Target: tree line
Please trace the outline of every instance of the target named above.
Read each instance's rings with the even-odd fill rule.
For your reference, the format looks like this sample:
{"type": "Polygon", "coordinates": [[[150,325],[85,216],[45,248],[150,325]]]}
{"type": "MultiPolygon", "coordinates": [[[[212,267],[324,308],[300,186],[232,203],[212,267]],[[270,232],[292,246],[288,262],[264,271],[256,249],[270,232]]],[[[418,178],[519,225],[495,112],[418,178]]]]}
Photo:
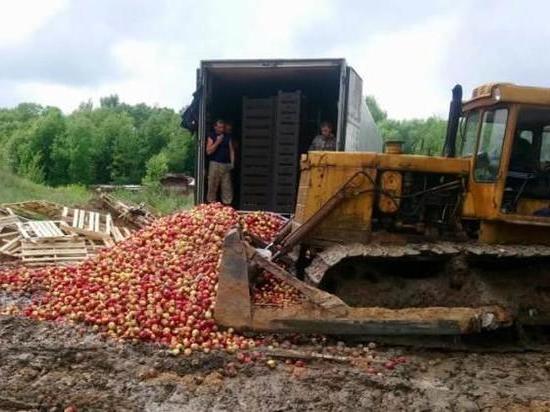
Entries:
{"type": "Polygon", "coordinates": [[[366,102],[382,137],[386,141],[395,140],[402,141],[405,153],[420,154],[433,156],[441,154],[446,133],[447,121],[437,116],[431,116],[425,119],[412,119],[398,120],[388,118],[387,112],[381,108],[376,100],[374,96],[367,96],[366,102]]]}
{"type": "Polygon", "coordinates": [[[77,110],[65,116],[59,108],[31,103],[23,103],[14,108],[0,110],[0,162],[13,172],[37,182],[55,186],[71,184],[134,184],[156,180],[167,172],[178,172],[193,174],[195,158],[195,139],[185,130],[180,127],[180,117],[173,109],[153,107],[144,104],[129,105],[120,102],[117,94],[100,98],[100,107],[94,107],[91,101],[80,104],[77,110]]]}
{"type": "MultiPolygon", "coordinates": [[[[0,108],[0,163],[18,175],[26,177],[35,182],[55,186],[71,184],[134,184],[154,182],[168,172],[194,173],[196,139],[180,126],[180,116],[173,109],[153,107],[143,104],[130,105],[120,102],[117,94],[101,98],[99,107],[94,107],[91,101],[82,103],[74,112],[66,115],[58,108],[30,103],[23,103],[14,108],[0,108]]],[[[402,120],[390,119],[373,96],[367,96],[367,104],[383,138],[387,140],[402,140],[407,153],[437,155],[441,153],[447,121],[434,116],[424,119],[402,120]]]]}

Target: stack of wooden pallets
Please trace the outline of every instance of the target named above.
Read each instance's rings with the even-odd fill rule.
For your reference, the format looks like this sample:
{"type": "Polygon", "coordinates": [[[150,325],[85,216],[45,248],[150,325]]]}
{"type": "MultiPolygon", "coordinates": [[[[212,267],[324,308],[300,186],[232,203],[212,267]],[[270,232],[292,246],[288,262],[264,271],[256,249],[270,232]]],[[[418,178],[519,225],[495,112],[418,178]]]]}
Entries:
{"type": "Polygon", "coordinates": [[[274,147],[274,170],[273,209],[280,213],[290,213],[294,210],[298,169],[298,165],[301,106],[301,91],[289,92],[285,92],[279,91],[277,98],[277,108],[274,147]]]}
{"type": "Polygon", "coordinates": [[[27,265],[60,264],[83,260],[88,256],[85,241],[74,235],[65,233],[61,228],[59,221],[35,221],[22,218],[16,215],[0,218],[0,224],[3,244],[0,248],[2,254],[17,258],[27,265]]]}
{"type": "Polygon", "coordinates": [[[270,210],[272,202],[271,196],[273,185],[272,175],[275,104],[275,99],[271,97],[267,98],[253,98],[243,97],[242,140],[240,194],[240,210],[270,210]]]}
{"type": "Polygon", "coordinates": [[[63,264],[81,261],[88,257],[85,240],[75,235],[66,233],[61,230],[60,222],[52,221],[28,221],[17,225],[22,237],[20,241],[21,247],[20,255],[23,263],[30,265],[59,264],[63,264]]]}
{"type": "MultiPolygon", "coordinates": [[[[97,253],[101,248],[111,246],[125,239],[130,234],[130,230],[124,227],[120,228],[114,224],[111,215],[87,210],[62,207],[57,220],[31,220],[15,214],[11,208],[5,207],[3,209],[7,215],[0,218],[0,253],[20,260],[27,265],[71,264],[79,262],[97,253]]],[[[53,214],[52,209],[48,208],[48,212],[53,214]]],[[[32,204],[31,209],[36,205],[32,204]]]]}
{"type": "Polygon", "coordinates": [[[290,213],[294,208],[296,192],[303,97],[300,90],[290,92],[279,91],[277,96],[266,98],[252,98],[244,97],[242,105],[242,133],[240,191],[240,202],[239,209],[244,210],[269,210],[281,213],[290,213]]]}
{"type": "Polygon", "coordinates": [[[88,249],[84,240],[77,238],[65,238],[55,239],[51,238],[47,240],[30,241],[25,240],[21,241],[21,259],[24,264],[32,266],[39,266],[53,264],[70,264],[82,261],[89,257],[88,249]]]}

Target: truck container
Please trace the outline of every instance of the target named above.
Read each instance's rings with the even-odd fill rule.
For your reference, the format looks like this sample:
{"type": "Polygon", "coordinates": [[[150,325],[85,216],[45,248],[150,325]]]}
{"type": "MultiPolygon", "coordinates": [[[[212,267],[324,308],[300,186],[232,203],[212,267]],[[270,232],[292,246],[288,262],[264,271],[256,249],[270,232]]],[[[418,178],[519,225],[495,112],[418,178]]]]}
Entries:
{"type": "Polygon", "coordinates": [[[233,134],[236,150],[236,163],[233,171],[234,207],[244,210],[261,209],[284,213],[293,210],[299,176],[299,157],[306,153],[311,142],[318,133],[321,121],[328,121],[333,124],[337,145],[336,151],[382,151],[382,141],[363,97],[362,80],[352,67],[347,65],[344,58],[328,59],[236,60],[203,60],[197,72],[197,86],[199,103],[196,184],[195,201],[200,204],[206,200],[208,158],[206,154],[206,139],[212,128],[213,122],[218,119],[232,122],[234,126],[233,134]]]}

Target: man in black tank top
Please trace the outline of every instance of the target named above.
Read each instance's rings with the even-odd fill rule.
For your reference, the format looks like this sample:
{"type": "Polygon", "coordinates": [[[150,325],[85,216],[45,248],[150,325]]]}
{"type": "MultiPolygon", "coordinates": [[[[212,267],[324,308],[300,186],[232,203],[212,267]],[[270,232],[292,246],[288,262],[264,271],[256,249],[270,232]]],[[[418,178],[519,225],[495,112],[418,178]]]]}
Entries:
{"type": "Polygon", "coordinates": [[[217,120],[214,124],[213,131],[207,138],[207,145],[206,150],[209,160],[208,181],[207,202],[211,203],[217,201],[218,191],[221,191],[221,202],[229,206],[233,200],[233,191],[231,177],[231,171],[234,165],[234,150],[230,135],[224,132],[225,125],[223,120],[217,120]]]}

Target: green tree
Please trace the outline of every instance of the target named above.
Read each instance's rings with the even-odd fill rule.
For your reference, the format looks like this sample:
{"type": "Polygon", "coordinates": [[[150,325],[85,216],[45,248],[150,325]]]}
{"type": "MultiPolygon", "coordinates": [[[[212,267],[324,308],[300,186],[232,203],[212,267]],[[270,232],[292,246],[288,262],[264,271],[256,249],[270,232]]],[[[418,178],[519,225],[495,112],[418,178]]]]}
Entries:
{"type": "Polygon", "coordinates": [[[42,167],[44,168],[45,178],[48,183],[51,181],[52,166],[51,157],[51,151],[52,145],[57,136],[60,136],[64,134],[66,129],[65,118],[59,109],[52,107],[46,109],[43,116],[42,116],[35,121],[34,126],[31,130],[31,137],[29,147],[32,157],[36,153],[40,153],[42,161],[42,167]]]}
{"type": "Polygon", "coordinates": [[[173,135],[179,131],[174,127],[174,111],[164,109],[162,110],[158,110],[151,114],[148,119],[144,122],[140,133],[146,143],[145,152],[146,150],[145,156],[148,158],[160,152],[166,146],[173,136],[173,135]]]}
{"type": "Polygon", "coordinates": [[[179,129],[172,137],[164,151],[166,154],[168,166],[170,172],[185,173],[190,175],[194,175],[195,162],[196,156],[196,141],[187,130],[179,129]]]}
{"type": "Polygon", "coordinates": [[[420,119],[402,120],[386,119],[378,124],[379,130],[385,141],[392,140],[398,140],[404,142],[404,149],[406,153],[422,154],[429,155],[439,155],[441,152],[446,130],[446,120],[433,116],[427,119],[420,119]]]}
{"type": "Polygon", "coordinates": [[[369,94],[366,98],[366,103],[369,110],[376,124],[382,121],[387,119],[387,114],[379,105],[375,97],[369,94]]]}
{"type": "Polygon", "coordinates": [[[81,115],[76,115],[71,117],[68,123],[66,137],[68,160],[68,167],[67,172],[70,182],[85,185],[91,184],[95,181],[94,168],[95,151],[97,150],[98,134],[97,128],[88,117],[81,115]]]}
{"type": "MultiPolygon", "coordinates": [[[[27,153],[31,138],[30,131],[35,119],[31,118],[24,121],[19,120],[16,108],[9,110],[0,110],[0,147],[1,155],[0,159],[5,166],[6,164],[11,172],[17,172],[19,167],[27,153]]],[[[31,161],[27,157],[26,161],[31,161]]]]}
{"type": "Polygon", "coordinates": [[[67,125],[66,132],[57,136],[52,145],[50,182],[49,183],[53,185],[64,185],[73,183],[87,185],[95,182],[95,174],[94,163],[95,153],[97,149],[98,133],[97,128],[89,118],[80,112],[76,112],[67,118],[67,125]]]}
{"type": "MultiPolygon", "coordinates": [[[[113,152],[115,141],[119,140],[122,134],[133,134],[133,127],[131,119],[126,115],[107,110],[101,109],[94,112],[99,129],[99,137],[98,148],[96,152],[96,158],[94,164],[96,169],[95,173],[98,183],[108,183],[112,182],[113,160],[113,152]]],[[[117,173],[121,174],[120,166],[116,166],[119,167],[117,173]]]]}
{"type": "Polygon", "coordinates": [[[162,152],[156,155],[155,155],[149,159],[146,163],[146,173],[143,179],[142,183],[148,185],[157,185],[160,181],[166,174],[168,171],[168,163],[166,154],[162,152]]]}
{"type": "Polygon", "coordinates": [[[30,160],[23,165],[20,171],[20,174],[32,181],[36,183],[45,183],[45,177],[44,168],[40,153],[35,153],[30,160]]]}
{"type": "Polygon", "coordinates": [[[113,182],[120,184],[133,184],[141,182],[144,175],[145,158],[144,157],[144,143],[135,129],[133,125],[132,118],[124,112],[118,115],[118,121],[115,126],[116,128],[113,135],[112,164],[111,169],[111,178],[113,182]]]}
{"type": "Polygon", "coordinates": [[[39,159],[40,165],[33,164],[31,168],[38,169],[43,171],[45,181],[49,183],[51,182],[52,165],[51,156],[52,145],[57,136],[64,135],[66,126],[64,116],[58,108],[47,108],[40,116],[31,121],[28,133],[28,138],[19,150],[18,165],[18,170],[30,170],[31,164],[35,162],[39,159]]]}
{"type": "Polygon", "coordinates": [[[144,103],[140,103],[135,105],[129,105],[125,103],[121,103],[118,107],[119,110],[128,113],[132,117],[135,127],[139,130],[143,127],[144,123],[148,120],[157,109],[152,108],[144,103]]]}
{"type": "Polygon", "coordinates": [[[93,110],[93,103],[91,99],[88,100],[80,103],[77,110],[78,112],[87,113],[91,113],[93,110]]]}
{"type": "Polygon", "coordinates": [[[406,119],[402,120],[392,119],[387,116],[387,112],[380,107],[374,96],[366,96],[366,103],[376,123],[380,133],[385,141],[396,140],[403,142],[403,148],[406,153],[422,154],[427,155],[437,155],[441,154],[447,121],[436,116],[432,116],[426,119],[406,119]]]}
{"type": "Polygon", "coordinates": [[[100,106],[104,108],[114,109],[114,108],[118,107],[120,102],[119,100],[119,96],[117,94],[113,94],[108,96],[102,97],[100,99],[100,106]]]}
{"type": "Polygon", "coordinates": [[[68,138],[66,134],[64,134],[56,137],[52,145],[51,164],[50,168],[51,168],[50,184],[54,186],[61,185],[66,185],[71,183],[71,178],[68,172],[70,164],[70,154],[68,138]]]}
{"type": "Polygon", "coordinates": [[[0,162],[18,174],[53,185],[105,183],[139,183],[148,172],[148,177],[154,176],[153,170],[165,170],[192,174],[194,169],[196,142],[187,131],[181,129],[179,115],[171,109],[152,107],[145,104],[130,105],[120,102],[117,94],[101,98],[101,105],[95,109],[91,101],[83,102],[71,115],[64,115],[59,109],[30,103],[23,103],[12,109],[0,109],[0,162]]]}
{"type": "Polygon", "coordinates": [[[421,136],[421,145],[416,149],[416,153],[430,155],[439,155],[442,153],[445,136],[446,135],[447,121],[435,116],[433,116],[423,121],[420,132],[421,136]]]}
{"type": "Polygon", "coordinates": [[[44,107],[38,104],[34,103],[20,103],[13,111],[14,114],[17,120],[21,122],[26,122],[32,119],[35,119],[41,115],[44,111],[44,107]]]}

